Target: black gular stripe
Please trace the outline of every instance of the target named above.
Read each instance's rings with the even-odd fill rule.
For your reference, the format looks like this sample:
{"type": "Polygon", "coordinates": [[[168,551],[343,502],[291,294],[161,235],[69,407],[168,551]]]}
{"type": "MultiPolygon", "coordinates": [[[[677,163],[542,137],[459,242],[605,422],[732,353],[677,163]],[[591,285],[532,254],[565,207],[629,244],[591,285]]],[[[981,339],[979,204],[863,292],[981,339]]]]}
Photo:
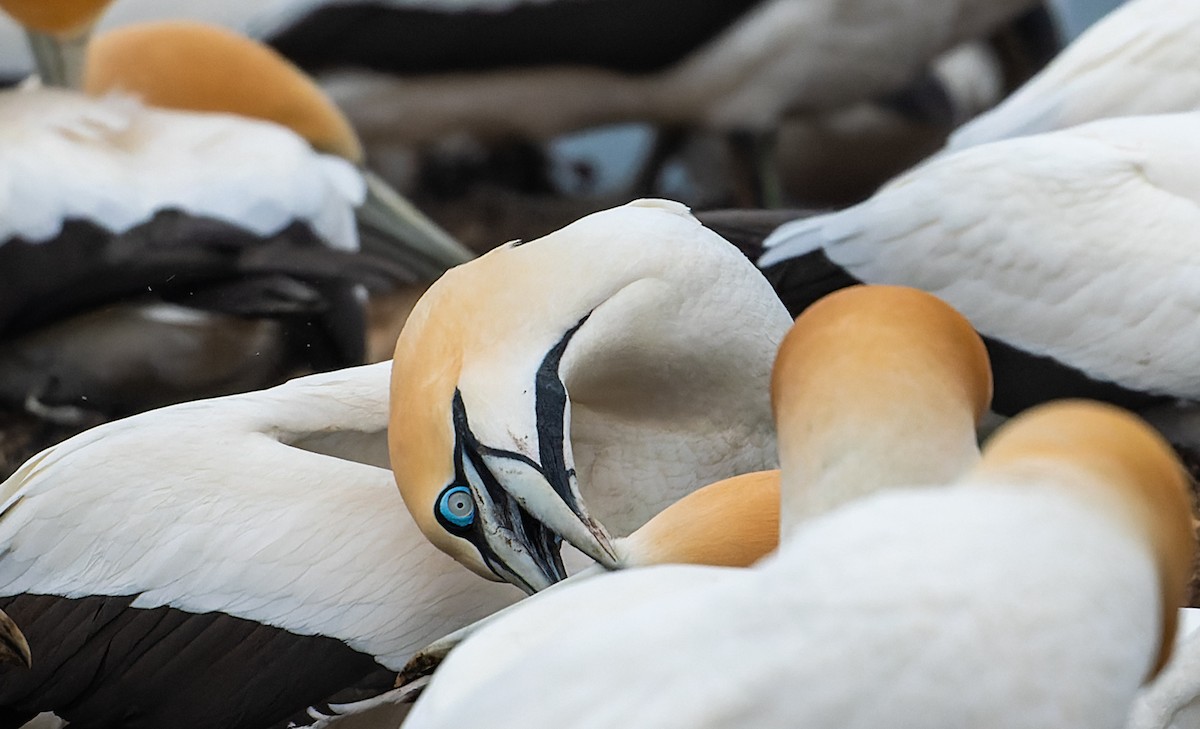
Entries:
{"type": "Polygon", "coordinates": [[[80,728],[254,729],[287,725],[288,721],[312,722],[303,712],[307,706],[377,695],[390,689],[396,675],[365,655],[330,637],[300,635],[220,613],[195,614],[172,608],[132,609],[133,596],[68,598],[50,595],[20,595],[0,599],[0,606],[16,621],[28,639],[34,659],[32,669],[0,667],[0,727],[17,726],[41,711],[51,711],[80,728]]]}
{"type": "MultiPolygon", "coordinates": [[[[1097,379],[1052,357],[1033,354],[998,339],[983,336],[993,370],[994,386],[992,409],[997,413],[1010,416],[1039,403],[1062,398],[1079,398],[1096,399],[1134,410],[1171,402],[1172,398],[1125,388],[1114,382],[1097,379]]],[[[766,268],[764,273],[791,314],[795,316],[824,295],[845,287],[862,283],[830,260],[823,250],[819,249],[766,268]]]]}
{"type": "MultiPolygon", "coordinates": [[[[467,485],[471,483],[466,474],[464,459],[469,459],[479,477],[500,527],[511,532],[516,540],[531,549],[535,558],[547,570],[560,575],[565,575],[559,552],[561,537],[548,529],[505,491],[483,460],[483,454],[520,461],[541,472],[541,467],[523,454],[489,447],[480,443],[471,430],[460,390],[456,389],[452,402],[452,419],[456,438],[455,457],[455,471],[456,483],[467,485]]],[[[435,515],[444,528],[470,541],[478,550],[486,563],[498,574],[506,579],[520,581],[519,577],[506,568],[503,561],[489,545],[482,532],[482,521],[478,518],[469,527],[458,527],[446,521],[435,511],[435,515]]]]}
{"type": "Polygon", "coordinates": [[[503,10],[454,7],[439,8],[366,1],[341,3],[316,10],[294,23],[271,34],[269,43],[307,71],[353,66],[406,75],[434,74],[550,66],[589,66],[627,73],[647,73],[664,69],[701,47],[763,0],[560,0],[552,2],[521,2],[503,10]]]}
{"type": "Polygon", "coordinates": [[[565,453],[565,423],[567,394],[559,372],[560,363],[567,347],[573,337],[590,317],[590,312],[580,319],[578,323],[568,330],[544,358],[535,376],[535,414],[539,443],[539,454],[543,472],[556,493],[580,516],[579,507],[571,496],[570,479],[576,473],[567,467],[565,453]]]}

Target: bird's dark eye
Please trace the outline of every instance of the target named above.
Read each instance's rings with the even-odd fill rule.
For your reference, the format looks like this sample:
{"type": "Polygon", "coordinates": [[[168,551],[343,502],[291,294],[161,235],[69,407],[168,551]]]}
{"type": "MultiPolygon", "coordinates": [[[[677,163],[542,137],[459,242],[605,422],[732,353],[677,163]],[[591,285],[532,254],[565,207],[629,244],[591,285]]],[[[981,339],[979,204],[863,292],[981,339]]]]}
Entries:
{"type": "Polygon", "coordinates": [[[438,500],[437,506],[438,514],[445,520],[456,527],[466,527],[471,525],[475,518],[476,508],[470,489],[464,486],[452,486],[444,490],[438,500]]]}

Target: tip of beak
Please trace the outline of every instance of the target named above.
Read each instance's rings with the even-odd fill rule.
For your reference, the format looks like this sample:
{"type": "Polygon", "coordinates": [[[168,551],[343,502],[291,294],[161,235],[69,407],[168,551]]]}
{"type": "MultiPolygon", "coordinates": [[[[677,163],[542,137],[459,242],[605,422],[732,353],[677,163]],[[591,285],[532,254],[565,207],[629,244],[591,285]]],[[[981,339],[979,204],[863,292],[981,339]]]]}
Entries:
{"type": "Polygon", "coordinates": [[[601,524],[588,517],[584,523],[594,540],[586,549],[584,545],[577,544],[573,545],[580,549],[606,568],[612,570],[619,569],[622,565],[611,537],[601,524]]]}

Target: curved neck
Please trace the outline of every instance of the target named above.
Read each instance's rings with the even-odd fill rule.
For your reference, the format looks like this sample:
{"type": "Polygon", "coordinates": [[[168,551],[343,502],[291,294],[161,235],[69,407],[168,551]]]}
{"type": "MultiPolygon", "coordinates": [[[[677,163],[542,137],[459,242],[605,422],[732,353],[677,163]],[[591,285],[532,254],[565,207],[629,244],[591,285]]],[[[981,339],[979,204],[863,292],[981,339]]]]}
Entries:
{"type": "Polygon", "coordinates": [[[39,78],[45,86],[78,89],[82,86],[84,64],[88,42],[91,34],[89,30],[68,38],[27,30],[27,39],[34,57],[39,78]]]}
{"type": "Polygon", "coordinates": [[[783,474],[783,489],[781,497],[781,538],[785,539],[804,522],[854,500],[888,488],[939,485],[953,481],[978,462],[979,452],[972,413],[969,408],[932,408],[910,407],[901,409],[891,417],[877,411],[861,413],[859,417],[842,416],[835,427],[818,427],[819,420],[780,425],[781,463],[783,474]],[[798,427],[808,431],[797,437],[785,438],[798,427]]]}

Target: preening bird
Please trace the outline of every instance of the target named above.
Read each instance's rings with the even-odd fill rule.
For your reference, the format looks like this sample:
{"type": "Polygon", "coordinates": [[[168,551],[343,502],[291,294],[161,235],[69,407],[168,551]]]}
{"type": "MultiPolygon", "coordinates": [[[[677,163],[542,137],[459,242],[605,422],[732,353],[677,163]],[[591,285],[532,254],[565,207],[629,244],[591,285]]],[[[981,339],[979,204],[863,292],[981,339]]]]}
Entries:
{"type": "MultiPolygon", "coordinates": [[[[937,483],[957,476],[979,458],[974,438],[974,415],[985,411],[990,387],[986,355],[976,335],[959,316],[931,296],[904,289],[861,287],[838,294],[802,316],[784,344],[781,356],[808,363],[806,384],[794,387],[786,404],[776,401],[777,416],[784,408],[807,421],[796,425],[814,439],[805,453],[779,452],[785,464],[804,463],[817,476],[812,491],[827,483],[824,503],[801,499],[799,475],[786,473],[782,507],[775,501],[769,507],[784,536],[810,515],[865,492],[894,483],[937,483]],[[906,412],[907,429],[889,428],[883,423],[889,412],[906,412]]],[[[575,641],[591,628],[607,632],[627,613],[719,581],[745,579],[738,570],[692,567],[651,567],[614,575],[598,575],[579,584],[573,578],[496,617],[448,655],[410,717],[412,727],[447,726],[470,715],[463,705],[479,692],[504,683],[507,676],[535,672],[529,657],[575,641]]],[[[731,525],[763,518],[761,504],[718,501],[731,525]]],[[[591,701],[575,695],[581,709],[590,708],[591,701]]],[[[552,714],[532,714],[531,719],[552,721],[552,714]]],[[[697,491],[691,499],[713,489],[721,495],[721,485],[697,491]]],[[[723,539],[715,533],[710,548],[719,548],[723,539]]],[[[621,703],[627,686],[610,696],[621,703]]],[[[556,681],[555,685],[570,693],[576,688],[556,681]]],[[[706,612],[707,604],[701,600],[693,609],[706,612]]]]}
{"type": "Polygon", "coordinates": [[[1200,5],[1190,0],[1128,0],[1083,33],[1043,70],[999,105],[960,128],[949,138],[948,149],[959,149],[999,139],[1066,128],[1103,118],[1179,112],[1200,109],[1200,5]]]}
{"type": "MultiPolygon", "coordinates": [[[[986,355],[967,323],[916,302],[862,307],[871,314],[849,319],[860,288],[835,294],[802,316],[783,346],[773,382],[783,475],[780,552],[749,569],[658,568],[595,578],[572,590],[559,589],[528,604],[575,608],[573,624],[548,636],[436,715],[420,699],[405,725],[418,729],[436,726],[564,726],[744,727],[918,725],[929,727],[1121,726],[1139,683],[1156,673],[1170,652],[1177,606],[1185,594],[1194,548],[1183,473],[1168,445],[1143,423],[1109,405],[1060,403],[1020,416],[996,436],[976,463],[972,420],[986,409],[986,355]],[[677,576],[666,595],[588,613],[586,596],[627,587],[640,578],[665,580],[668,571],[677,576]],[[854,391],[842,356],[827,364],[813,344],[853,341],[868,315],[885,322],[887,307],[897,328],[877,325],[853,345],[855,372],[875,374],[854,391]],[[826,383],[854,395],[838,399],[823,395],[826,383]],[[904,325],[923,321],[916,338],[904,325]],[[884,358],[874,368],[866,354],[884,358]],[[911,473],[920,481],[902,488],[911,473]]],[[[452,678],[453,652],[430,687],[452,678]]],[[[504,624],[500,618],[477,637],[504,624]]]]}
{"type": "Polygon", "coordinates": [[[391,689],[397,673],[414,650],[519,598],[520,591],[474,577],[430,545],[407,514],[387,465],[388,363],[299,378],[269,390],[177,405],[99,426],[36,455],[0,488],[0,605],[23,630],[33,654],[33,669],[0,667],[0,707],[10,723],[49,711],[78,726],[240,727],[260,729],[303,713],[306,707],[361,698],[391,689]]]}
{"type": "MultiPolygon", "coordinates": [[[[437,670],[435,681],[420,693],[427,716],[454,704],[461,695],[501,674],[510,661],[517,660],[541,641],[551,640],[561,631],[569,630],[579,619],[578,608],[583,605],[588,613],[604,613],[607,604],[617,609],[642,595],[653,597],[672,591],[674,571],[666,571],[661,582],[652,577],[628,579],[629,590],[600,589],[574,594],[583,581],[608,574],[600,565],[593,565],[525,600],[444,637],[416,653],[401,673],[402,690],[411,688],[416,680],[437,670]],[[455,651],[454,667],[442,670],[440,664],[451,650],[455,651]],[[562,602],[548,597],[570,591],[573,595],[562,602]],[[481,627],[497,625],[480,634],[481,627]],[[586,602],[578,596],[586,594],[586,602]]],[[[612,545],[621,569],[636,568],[640,570],[659,565],[707,565],[717,567],[748,567],[778,547],[780,491],[779,470],[768,470],[739,475],[699,488],[667,507],[627,537],[613,539],[612,545]]],[[[690,573],[684,571],[684,581],[690,580],[690,573]]]]}
{"type": "Polygon", "coordinates": [[[295,373],[360,364],[365,356],[361,282],[379,288],[417,275],[430,276],[469,256],[453,257],[417,229],[398,226],[404,212],[385,204],[389,192],[356,167],[362,147],[342,115],[310,81],[274,53],[228,31],[181,23],[134,27],[99,38],[89,57],[88,86],[97,93],[118,90],[156,104],[193,111],[171,111],[116,94],[97,99],[57,90],[23,90],[0,95],[0,218],[0,263],[12,274],[0,295],[0,336],[7,340],[0,363],[2,399],[58,422],[82,422],[88,414],[114,417],[182,400],[268,386],[295,373]],[[355,212],[366,217],[365,254],[359,251],[355,212]],[[399,242],[431,241],[431,248],[408,250],[399,242]]]}
{"type": "Polygon", "coordinates": [[[355,211],[363,234],[363,246],[366,251],[399,261],[423,278],[435,278],[448,268],[474,258],[470,252],[377,177],[363,167],[363,148],[352,125],[313,80],[277,53],[258,42],[215,25],[191,21],[159,21],[127,26],[98,36],[89,51],[85,80],[85,90],[94,95],[116,92],[134,95],[146,104],[160,108],[227,113],[275,122],[294,130],[321,153],[335,155],[355,164],[365,186],[365,196],[355,211]]]}
{"type": "Polygon", "coordinates": [[[663,508],[698,487],[732,475],[774,467],[775,455],[767,386],[772,358],[791,319],[768,284],[735,248],[700,225],[681,204],[644,199],[586,217],[541,239],[507,244],[439,278],[417,305],[397,342],[391,393],[393,406],[406,415],[388,431],[396,481],[416,522],[435,545],[484,577],[506,579],[532,592],[565,577],[559,555],[560,537],[609,567],[618,564],[609,537],[629,534],[663,508]]]}
{"type": "Polygon", "coordinates": [[[996,377],[995,410],[1006,415],[1056,397],[1092,397],[1139,409],[1200,396],[1200,385],[1192,375],[1200,366],[1200,352],[1187,336],[1200,310],[1200,295],[1190,281],[1200,261],[1192,233],[1200,221],[1200,113],[1109,119],[1053,133],[1011,139],[940,156],[895,179],[867,201],[844,210],[784,224],[766,239],[767,253],[758,261],[792,311],[799,311],[828,290],[858,282],[912,285],[940,296],[964,314],[987,341],[996,377]]]}

